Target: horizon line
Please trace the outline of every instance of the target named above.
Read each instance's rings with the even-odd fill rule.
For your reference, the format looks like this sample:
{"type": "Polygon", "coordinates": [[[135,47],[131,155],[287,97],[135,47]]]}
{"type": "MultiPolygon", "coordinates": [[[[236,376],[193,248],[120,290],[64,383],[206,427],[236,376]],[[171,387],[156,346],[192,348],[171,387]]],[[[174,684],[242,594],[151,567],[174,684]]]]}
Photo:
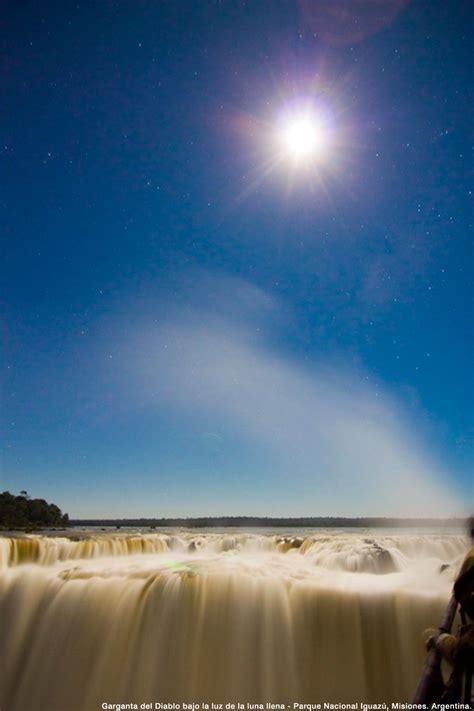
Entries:
{"type": "Polygon", "coordinates": [[[238,515],[227,515],[211,516],[204,515],[198,516],[136,517],[94,517],[70,518],[70,525],[98,522],[103,523],[109,522],[113,523],[120,522],[151,522],[155,524],[180,521],[185,522],[203,522],[238,521],[295,522],[324,521],[328,522],[341,521],[373,522],[378,521],[386,522],[390,521],[399,522],[464,522],[469,520],[469,516],[433,516],[429,517],[405,516],[260,516],[238,515]]]}

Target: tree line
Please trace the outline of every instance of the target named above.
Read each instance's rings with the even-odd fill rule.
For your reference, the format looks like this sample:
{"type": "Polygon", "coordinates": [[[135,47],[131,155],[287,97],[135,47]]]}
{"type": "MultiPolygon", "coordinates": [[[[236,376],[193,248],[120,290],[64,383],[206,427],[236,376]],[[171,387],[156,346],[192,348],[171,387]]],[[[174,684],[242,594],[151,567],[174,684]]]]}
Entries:
{"type": "Polygon", "coordinates": [[[5,490],[0,496],[0,528],[5,529],[28,528],[63,527],[69,525],[69,518],[67,513],[63,514],[59,507],[42,499],[29,498],[27,491],[22,491],[19,495],[15,495],[5,490]]]}
{"type": "Polygon", "coordinates": [[[436,518],[425,518],[421,519],[411,518],[359,517],[348,518],[344,517],[297,517],[291,518],[273,517],[227,516],[218,517],[170,518],[147,518],[97,519],[90,519],[72,520],[70,525],[81,526],[149,527],[153,528],[168,527],[201,528],[226,527],[242,527],[246,528],[261,527],[345,528],[364,528],[429,527],[443,525],[447,527],[463,525],[465,519],[453,518],[440,519],[436,518]]]}

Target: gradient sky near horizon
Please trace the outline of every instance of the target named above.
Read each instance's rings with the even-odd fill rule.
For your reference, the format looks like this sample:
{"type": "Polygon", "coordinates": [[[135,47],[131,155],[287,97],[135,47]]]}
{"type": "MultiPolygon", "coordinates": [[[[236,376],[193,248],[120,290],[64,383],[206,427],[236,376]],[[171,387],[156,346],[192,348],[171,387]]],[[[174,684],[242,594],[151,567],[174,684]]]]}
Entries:
{"type": "Polygon", "coordinates": [[[200,515],[463,515],[473,503],[473,268],[471,188],[472,148],[472,3],[419,0],[261,0],[46,2],[5,3],[2,13],[1,215],[4,264],[3,293],[2,440],[0,487],[52,500],[73,517],[200,515]],[[296,165],[277,148],[274,132],[280,116],[309,104],[324,118],[329,148],[315,165],[296,165]]]}

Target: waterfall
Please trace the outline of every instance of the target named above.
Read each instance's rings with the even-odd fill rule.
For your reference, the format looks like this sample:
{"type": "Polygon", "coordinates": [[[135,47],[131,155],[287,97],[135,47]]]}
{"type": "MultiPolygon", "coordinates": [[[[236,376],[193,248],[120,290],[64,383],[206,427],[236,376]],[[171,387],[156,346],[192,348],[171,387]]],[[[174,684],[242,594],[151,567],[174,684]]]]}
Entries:
{"type": "Polygon", "coordinates": [[[3,661],[0,676],[0,708],[4,711],[96,711],[105,703],[235,703],[393,702],[410,700],[423,660],[422,630],[436,625],[446,604],[456,567],[466,548],[465,538],[456,535],[380,534],[373,531],[368,534],[336,532],[296,536],[229,533],[106,534],[71,537],[24,536],[0,538],[0,654],[3,661]]]}

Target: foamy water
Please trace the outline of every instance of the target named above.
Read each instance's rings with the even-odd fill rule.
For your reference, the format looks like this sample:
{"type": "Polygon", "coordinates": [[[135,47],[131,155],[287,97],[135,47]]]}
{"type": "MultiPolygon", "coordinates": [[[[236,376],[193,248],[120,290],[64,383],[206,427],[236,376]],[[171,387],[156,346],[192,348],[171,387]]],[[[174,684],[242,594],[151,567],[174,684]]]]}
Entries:
{"type": "Polygon", "coordinates": [[[78,538],[34,536],[0,539],[0,653],[3,663],[0,680],[0,706],[3,711],[96,711],[102,703],[185,702],[374,702],[410,700],[423,660],[422,630],[436,625],[447,603],[455,571],[468,545],[463,535],[426,533],[331,532],[266,535],[232,532],[224,533],[171,532],[166,534],[104,534],[78,538]]]}

